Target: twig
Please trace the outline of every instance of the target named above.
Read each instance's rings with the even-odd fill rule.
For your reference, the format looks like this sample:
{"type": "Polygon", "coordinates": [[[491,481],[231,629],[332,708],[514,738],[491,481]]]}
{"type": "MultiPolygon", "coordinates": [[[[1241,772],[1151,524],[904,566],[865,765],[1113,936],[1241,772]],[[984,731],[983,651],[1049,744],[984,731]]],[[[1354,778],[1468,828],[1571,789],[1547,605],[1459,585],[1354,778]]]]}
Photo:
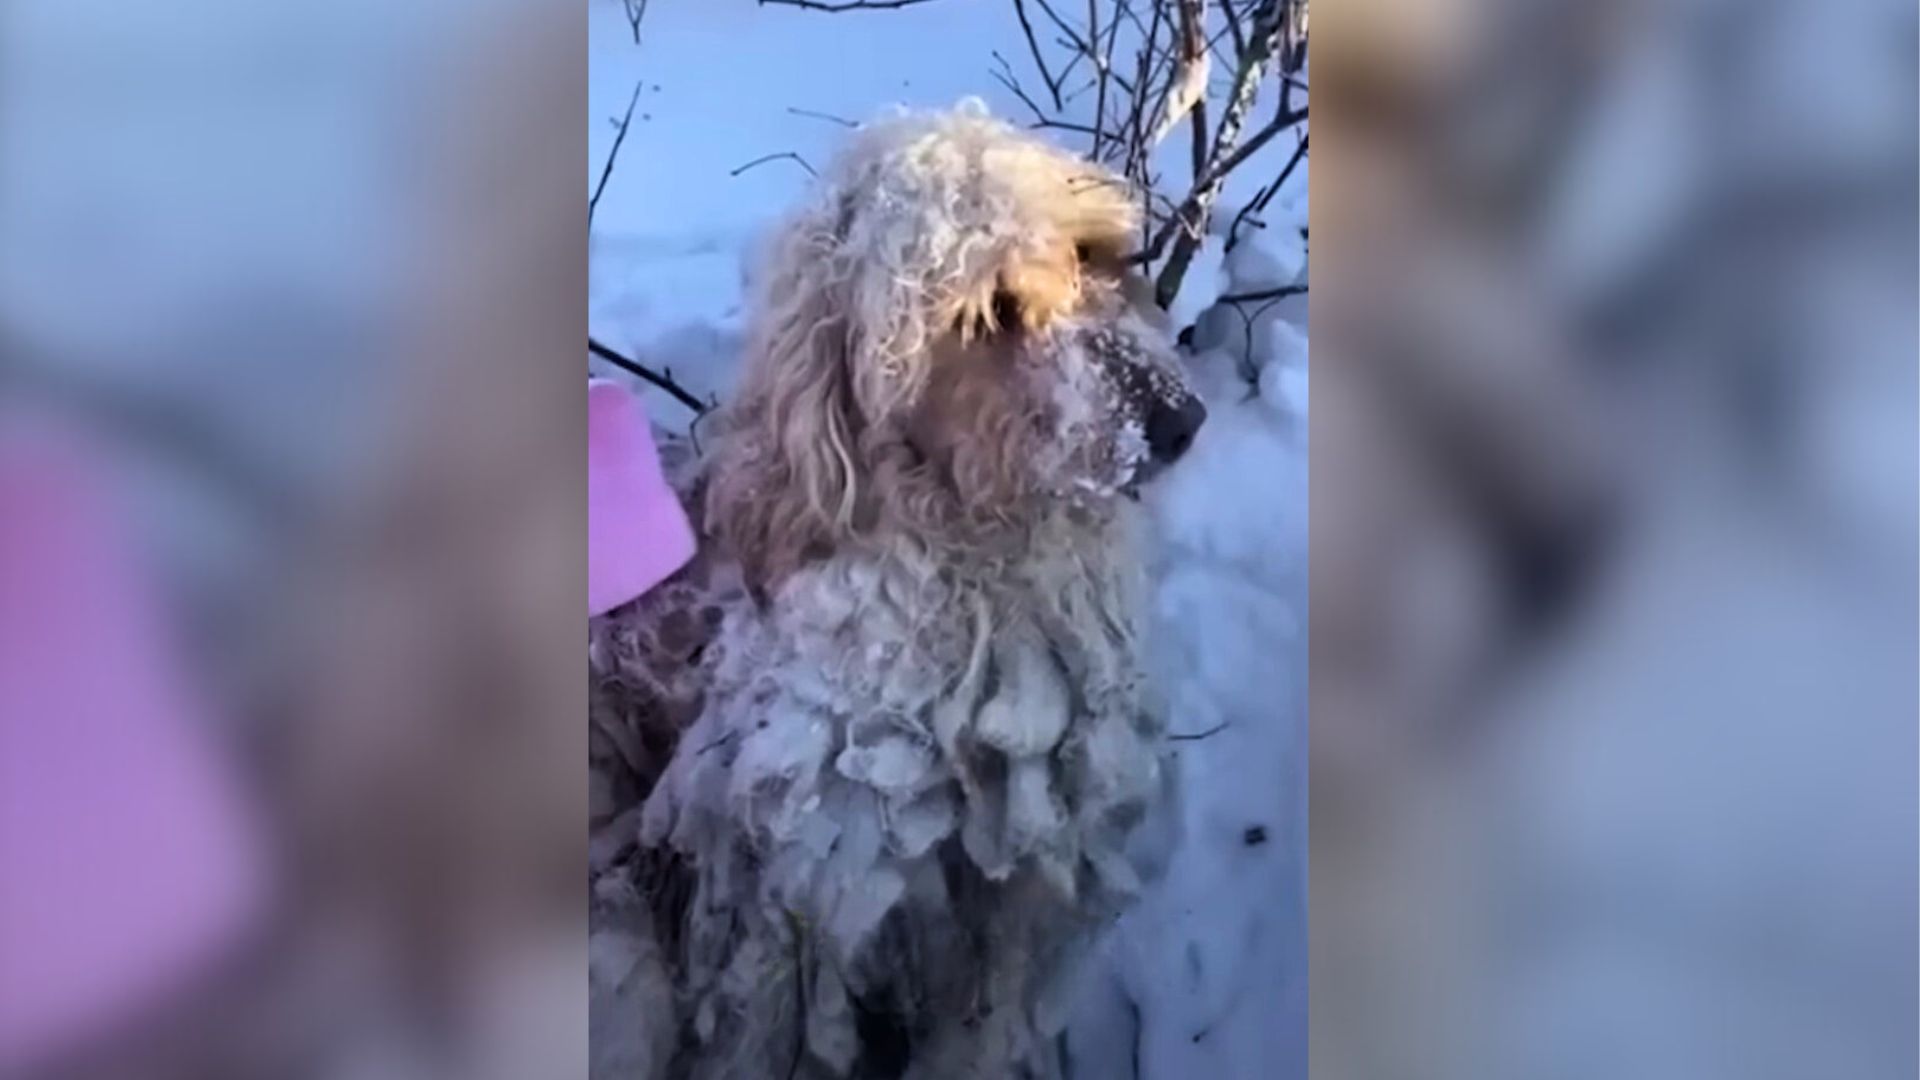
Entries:
{"type": "MultiPolygon", "coordinates": [[[[1057,75],[1058,84],[1063,86],[1084,57],[1084,53],[1074,50],[1067,63],[1057,75]]],[[[1057,38],[1056,43],[1071,47],[1071,43],[1062,38],[1057,38]]],[[[1071,101],[1073,96],[1071,95],[1064,100],[1071,101]]]]}
{"type": "Polygon", "coordinates": [[[1162,232],[1163,237],[1173,235],[1171,230],[1178,226],[1179,237],[1157,280],[1155,290],[1156,302],[1164,309],[1170,308],[1195,253],[1200,247],[1204,227],[1226,174],[1246,156],[1235,150],[1241,130],[1284,24],[1282,0],[1265,0],[1255,17],[1255,33],[1240,63],[1231,97],[1220,121],[1205,181],[1199,180],[1177,216],[1162,232]]]}
{"type": "Polygon", "coordinates": [[[1181,238],[1195,237],[1195,247],[1200,225],[1217,192],[1218,184],[1236,167],[1261,148],[1277,134],[1308,118],[1308,108],[1304,108],[1278,116],[1244,145],[1220,158],[1220,143],[1216,140],[1216,161],[1208,168],[1206,184],[1198,186],[1182,205],[1182,213],[1166,224],[1154,238],[1140,261],[1148,262],[1158,258],[1178,227],[1185,225],[1189,230],[1181,238]]]}
{"type": "Polygon", "coordinates": [[[589,228],[598,204],[613,171],[621,148],[629,130],[633,113],[644,82],[637,81],[622,119],[618,127],[615,139],[590,199],[589,208],[589,228]]]}
{"type": "Polygon", "coordinates": [[[1308,119],[1308,107],[1282,112],[1235,151],[1227,156],[1211,173],[1215,179],[1222,179],[1235,168],[1259,150],[1274,137],[1308,119]]]}
{"type": "Polygon", "coordinates": [[[812,176],[817,178],[818,174],[801,156],[794,152],[789,151],[766,155],[746,163],[730,171],[729,176],[736,177],[755,167],[775,160],[788,159],[792,160],[798,164],[812,176]]]}
{"type": "Polygon", "coordinates": [[[1048,0],[1034,0],[1040,8],[1071,42],[1074,47],[1084,52],[1091,52],[1090,46],[1081,38],[1076,30],[1054,10],[1048,0]]]}
{"type": "Polygon", "coordinates": [[[1013,0],[1015,11],[1027,41],[1035,64],[1052,97],[1055,111],[1064,109],[1059,92],[1059,81],[1055,79],[1049,71],[1035,37],[1033,29],[1026,10],[1024,0],[1013,0]]]}
{"type": "MultiPolygon", "coordinates": [[[[1066,95],[1065,101],[1070,103],[1085,95],[1089,91],[1095,89],[1098,84],[1097,78],[1089,78],[1086,82],[1066,95]]],[[[1080,58],[1082,54],[1076,54],[1076,60],[1080,58]]]]}
{"type": "Polygon", "coordinates": [[[1095,129],[1086,125],[1064,121],[1041,119],[1028,125],[1029,130],[1060,130],[1089,135],[1093,134],[1095,129]]]}
{"type": "Polygon", "coordinates": [[[1187,734],[1168,734],[1169,741],[1195,741],[1204,739],[1216,734],[1230,726],[1230,721],[1224,721],[1214,727],[1202,732],[1187,734]]]}
{"type": "MultiPolygon", "coordinates": [[[[1286,296],[1297,294],[1289,291],[1291,286],[1264,293],[1250,293],[1231,298],[1222,296],[1217,302],[1226,304],[1243,320],[1244,352],[1239,364],[1239,373],[1248,387],[1248,399],[1258,396],[1259,367],[1254,361],[1254,329],[1260,318],[1286,296]],[[1267,300],[1250,314],[1240,305],[1261,299],[1267,300]]],[[[1299,286],[1299,292],[1305,292],[1305,286],[1299,286]]]]}
{"type": "Polygon", "coordinates": [[[792,107],[787,107],[786,112],[793,115],[824,120],[839,124],[848,128],[856,128],[860,126],[857,122],[841,117],[826,113],[792,107]]]}
{"type": "Polygon", "coordinates": [[[1012,75],[1010,66],[1005,58],[995,49],[991,54],[995,60],[999,62],[1005,71],[989,69],[989,74],[1004,86],[1032,111],[1036,118],[1036,127],[1054,125],[1054,121],[1022,88],[1016,77],[1012,75]]]}
{"type": "Polygon", "coordinates": [[[1269,202],[1291,175],[1300,162],[1305,158],[1311,136],[1303,135],[1297,145],[1295,151],[1277,177],[1253,204],[1256,211],[1264,211],[1269,202]]]}
{"type": "Polygon", "coordinates": [[[842,0],[838,2],[823,2],[819,0],[758,0],[759,5],[791,6],[804,9],[833,12],[868,9],[872,10],[904,8],[934,1],[930,0],[842,0]]]}
{"type": "Polygon", "coordinates": [[[1123,165],[1123,175],[1134,178],[1143,171],[1148,149],[1145,145],[1146,127],[1151,118],[1146,115],[1149,78],[1158,67],[1157,43],[1159,30],[1164,12],[1164,3],[1155,2],[1152,11],[1152,18],[1143,37],[1143,41],[1136,58],[1135,82],[1137,90],[1132,97],[1125,131],[1127,135],[1127,155],[1123,165]]]}
{"type": "Polygon", "coordinates": [[[622,0],[624,11],[632,33],[634,43],[638,45],[640,41],[640,24],[645,15],[649,0],[622,0]]]}
{"type": "Polygon", "coordinates": [[[1228,30],[1233,38],[1236,58],[1246,53],[1246,41],[1241,25],[1239,13],[1235,10],[1232,0],[1220,0],[1219,6],[1223,12],[1228,30]]]}
{"type": "Polygon", "coordinates": [[[1221,295],[1217,302],[1234,304],[1255,302],[1278,299],[1296,295],[1306,294],[1309,290],[1307,284],[1296,284],[1238,294],[1221,295]]]}
{"type": "Polygon", "coordinates": [[[1097,75],[1096,110],[1090,157],[1096,161],[1100,160],[1103,141],[1106,112],[1107,88],[1111,66],[1101,62],[1098,53],[1100,30],[1098,19],[1098,0],[1087,0],[1088,24],[1088,37],[1091,43],[1089,58],[1095,64],[1097,75]]]}
{"type": "Polygon", "coordinates": [[[669,394],[697,414],[704,414],[709,407],[667,375],[657,373],[598,342],[590,336],[589,341],[590,353],[644,380],[669,394]]]}
{"type": "Polygon", "coordinates": [[[1239,239],[1239,229],[1243,221],[1250,220],[1252,214],[1263,212],[1269,203],[1306,155],[1310,136],[1303,136],[1297,145],[1295,150],[1276,178],[1241,209],[1229,227],[1225,250],[1230,252],[1236,247],[1239,239]]]}
{"type": "MultiPolygon", "coordinates": [[[[1114,69],[1113,56],[1121,21],[1116,17],[1109,24],[1107,42],[1102,53],[1100,64],[1102,72],[1112,79],[1115,84],[1123,88],[1127,94],[1132,95],[1136,90],[1124,76],[1114,69]]],[[[1118,11],[1125,14],[1131,14],[1127,0],[1117,0],[1118,11]]]]}

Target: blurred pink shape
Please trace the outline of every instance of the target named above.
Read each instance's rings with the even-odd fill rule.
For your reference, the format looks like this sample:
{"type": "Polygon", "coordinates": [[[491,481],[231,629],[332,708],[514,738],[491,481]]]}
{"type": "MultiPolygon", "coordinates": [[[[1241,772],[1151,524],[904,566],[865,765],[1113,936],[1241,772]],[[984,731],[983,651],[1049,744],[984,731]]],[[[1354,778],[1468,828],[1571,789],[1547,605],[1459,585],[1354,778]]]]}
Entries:
{"type": "Polygon", "coordinates": [[[588,536],[588,594],[590,618],[639,596],[685,565],[695,553],[695,538],[679,500],[665,480],[645,413],[631,393],[613,382],[589,381],[588,440],[589,531],[588,536]]]}
{"type": "Polygon", "coordinates": [[[108,512],[99,475],[71,445],[0,433],[0,1076],[96,1037],[186,987],[250,926],[265,897],[261,852],[234,778],[215,746],[208,711],[191,690],[168,640],[156,597],[108,512]]]}

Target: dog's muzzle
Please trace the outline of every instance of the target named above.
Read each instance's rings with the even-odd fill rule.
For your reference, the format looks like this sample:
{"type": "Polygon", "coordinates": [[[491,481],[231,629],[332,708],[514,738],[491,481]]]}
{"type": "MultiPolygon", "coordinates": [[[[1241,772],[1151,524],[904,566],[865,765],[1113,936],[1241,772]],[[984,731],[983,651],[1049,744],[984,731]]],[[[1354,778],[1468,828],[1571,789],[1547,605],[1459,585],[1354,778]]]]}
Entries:
{"type": "Polygon", "coordinates": [[[1191,446],[1207,415],[1207,411],[1197,396],[1187,395],[1171,401],[1156,397],[1150,405],[1145,422],[1145,437],[1152,460],[1162,467],[1170,465],[1181,458],[1191,446]]]}

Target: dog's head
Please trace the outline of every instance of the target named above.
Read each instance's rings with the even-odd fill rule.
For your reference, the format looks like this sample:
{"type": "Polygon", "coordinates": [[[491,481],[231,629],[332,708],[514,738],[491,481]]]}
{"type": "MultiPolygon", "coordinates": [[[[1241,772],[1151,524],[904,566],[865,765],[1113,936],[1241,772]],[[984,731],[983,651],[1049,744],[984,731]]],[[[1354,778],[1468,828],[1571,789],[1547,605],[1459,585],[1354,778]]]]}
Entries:
{"type": "Polygon", "coordinates": [[[1126,268],[1139,223],[1132,193],[1111,173],[965,106],[953,113],[904,115],[863,128],[825,174],[815,199],[781,228],[761,272],[742,383],[728,416],[709,492],[709,519],[762,586],[839,545],[890,529],[911,531],[926,543],[963,543],[1014,532],[1063,506],[1095,509],[1125,496],[1188,448],[1206,413],[1181,372],[1162,315],[1126,268]]]}

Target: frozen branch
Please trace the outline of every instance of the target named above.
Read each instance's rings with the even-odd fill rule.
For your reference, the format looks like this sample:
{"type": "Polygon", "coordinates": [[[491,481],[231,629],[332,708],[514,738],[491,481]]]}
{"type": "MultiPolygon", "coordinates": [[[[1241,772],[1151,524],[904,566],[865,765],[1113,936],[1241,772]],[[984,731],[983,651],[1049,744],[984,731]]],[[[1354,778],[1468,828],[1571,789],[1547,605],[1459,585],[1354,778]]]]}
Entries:
{"type": "MultiPolygon", "coordinates": [[[[992,76],[1032,114],[1031,128],[1070,132],[1088,139],[1088,159],[1110,166],[1139,191],[1143,222],[1136,265],[1155,266],[1155,301],[1170,307],[1198,250],[1227,177],[1283,133],[1307,120],[1306,107],[1293,108],[1293,91],[1306,85],[1294,75],[1304,54],[1306,0],[1087,0],[1081,22],[1064,16],[1065,0],[1012,0],[1015,11],[1044,92],[1028,93],[1004,56],[996,53],[992,76]],[[1155,149],[1182,127],[1190,130],[1189,184],[1171,195],[1156,190],[1155,149]],[[1268,78],[1277,79],[1279,104],[1266,124],[1255,126],[1251,112],[1268,78]],[[1063,106],[1092,90],[1091,118],[1065,116],[1063,106]],[[1086,86],[1067,93],[1068,77],[1084,61],[1089,69],[1086,86]],[[1115,65],[1121,26],[1128,26],[1128,57],[1115,65]],[[1225,69],[1231,78],[1215,80],[1211,73],[1225,69]],[[1057,33],[1040,34],[1044,21],[1057,33]]],[[[1253,202],[1263,208],[1305,154],[1300,147],[1277,180],[1261,190],[1253,202]]],[[[1243,208],[1235,220],[1236,230],[1258,211],[1243,208]]]]}
{"type": "Polygon", "coordinates": [[[1208,168],[1176,216],[1163,230],[1162,237],[1178,235],[1156,282],[1156,300],[1162,308],[1170,307],[1204,235],[1204,227],[1228,172],[1279,131],[1278,122],[1243,147],[1239,146],[1240,134],[1285,25],[1286,0],[1264,0],[1255,15],[1254,30],[1235,77],[1234,87],[1216,134],[1208,168]]]}

